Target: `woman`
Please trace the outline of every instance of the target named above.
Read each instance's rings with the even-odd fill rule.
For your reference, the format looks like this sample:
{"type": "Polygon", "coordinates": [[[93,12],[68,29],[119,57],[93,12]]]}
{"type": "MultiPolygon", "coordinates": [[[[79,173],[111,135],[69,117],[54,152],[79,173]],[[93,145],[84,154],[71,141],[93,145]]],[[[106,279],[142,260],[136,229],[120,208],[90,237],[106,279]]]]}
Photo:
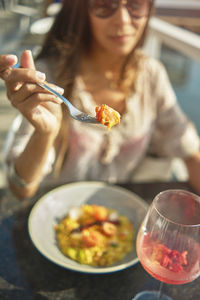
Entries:
{"type": "Polygon", "coordinates": [[[127,1],[117,0],[90,0],[86,1],[72,0],[64,0],[62,9],[58,15],[52,28],[45,41],[44,45],[37,62],[37,70],[44,70],[45,74],[37,71],[30,51],[23,51],[20,62],[21,68],[17,69],[10,68],[18,61],[15,56],[1,55],[0,60],[0,66],[1,78],[5,80],[9,100],[23,115],[24,119],[8,155],[8,178],[11,190],[19,197],[29,197],[34,194],[42,181],[64,183],[77,180],[103,180],[111,182],[122,182],[134,180],[135,172],[146,155],[150,153],[160,157],[180,157],[184,159],[188,170],[190,183],[200,193],[200,164],[199,139],[195,129],[177,105],[176,99],[163,66],[158,62],[140,52],[154,3],[150,0],[131,0],[127,1]],[[72,101],[77,108],[90,114],[94,114],[95,107],[104,103],[121,113],[121,124],[113,128],[108,133],[102,125],[87,125],[71,119],[67,114],[66,107],[55,97],[34,83],[46,79],[59,85],[54,87],[62,94],[63,90],[58,86],[64,87],[64,95],[72,101]]]}

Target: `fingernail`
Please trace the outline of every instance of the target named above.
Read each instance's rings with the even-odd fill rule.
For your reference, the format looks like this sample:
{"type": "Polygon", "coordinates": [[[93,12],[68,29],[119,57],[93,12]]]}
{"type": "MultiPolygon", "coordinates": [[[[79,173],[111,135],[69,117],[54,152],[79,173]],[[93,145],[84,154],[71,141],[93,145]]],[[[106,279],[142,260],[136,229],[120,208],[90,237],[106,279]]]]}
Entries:
{"type": "Polygon", "coordinates": [[[26,50],[25,51],[31,55],[32,55],[32,51],[28,49],[26,50]]]}
{"type": "Polygon", "coordinates": [[[61,103],[59,104],[63,103],[63,100],[58,97],[56,97],[58,103],[61,103]]]}
{"type": "Polygon", "coordinates": [[[64,89],[60,87],[56,86],[56,91],[62,95],[64,93],[64,89]]]}
{"type": "Polygon", "coordinates": [[[7,62],[11,63],[16,62],[17,62],[17,58],[16,55],[14,55],[10,54],[12,55],[7,55],[6,58],[7,62]]]}
{"type": "Polygon", "coordinates": [[[44,73],[37,71],[36,72],[36,76],[38,80],[45,80],[46,79],[46,75],[44,73]]]}

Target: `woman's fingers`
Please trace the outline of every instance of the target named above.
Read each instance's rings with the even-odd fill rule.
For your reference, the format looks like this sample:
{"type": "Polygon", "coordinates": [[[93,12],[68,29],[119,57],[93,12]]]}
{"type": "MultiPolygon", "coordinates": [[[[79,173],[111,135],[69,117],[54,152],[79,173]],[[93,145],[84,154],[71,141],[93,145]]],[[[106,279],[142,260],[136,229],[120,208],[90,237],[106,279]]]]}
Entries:
{"type": "Polygon", "coordinates": [[[12,89],[14,85],[15,88],[16,82],[28,82],[32,83],[41,82],[45,81],[46,77],[44,73],[41,72],[36,70],[30,69],[18,68],[20,69],[7,69],[4,73],[4,80],[6,81],[8,88],[12,89]]]}
{"type": "MultiPolygon", "coordinates": [[[[2,54],[4,55],[0,55],[0,72],[0,76],[3,75],[1,72],[3,73],[5,70],[10,68],[14,66],[18,61],[18,59],[16,55],[10,54],[2,54]]],[[[33,53],[29,50],[24,50],[21,56],[20,62],[20,66],[23,68],[29,68],[34,70],[35,68],[34,60],[32,54],[33,53]]]]}
{"type": "Polygon", "coordinates": [[[25,52],[24,50],[21,56],[20,62],[20,66],[23,68],[26,68],[35,69],[35,65],[34,60],[32,54],[33,53],[29,50],[25,50],[25,52]]]}
{"type": "Polygon", "coordinates": [[[34,94],[29,97],[22,102],[15,102],[15,99],[12,103],[12,105],[18,109],[23,115],[28,116],[30,117],[34,112],[36,108],[41,109],[39,108],[43,106],[44,103],[44,107],[46,107],[48,111],[48,105],[57,104],[59,103],[57,99],[54,95],[41,93],[36,93],[38,94],[34,94]]]}
{"type": "MultiPolygon", "coordinates": [[[[37,105],[39,104],[37,103],[45,102],[49,101],[57,103],[62,103],[62,100],[36,84],[29,83],[27,84],[23,84],[22,86],[17,92],[11,93],[8,92],[8,97],[10,100],[13,106],[17,107],[20,104],[26,101],[33,101],[33,98],[37,105]]],[[[61,88],[52,84],[48,84],[48,85],[62,95],[64,93],[64,89],[61,88]]]]}
{"type": "Polygon", "coordinates": [[[37,94],[31,96],[23,102],[20,102],[18,103],[14,101],[13,100],[12,105],[20,111],[23,115],[31,117],[30,116],[35,112],[32,110],[38,107],[39,110],[40,105],[41,107],[43,103],[48,103],[46,102],[59,104],[55,102],[55,97],[52,96],[54,95],[46,94],[37,94]]]}
{"type": "Polygon", "coordinates": [[[8,87],[15,90],[20,84],[17,83],[26,82],[31,82],[44,81],[45,79],[45,74],[35,70],[35,66],[32,54],[30,50],[26,50],[22,53],[20,63],[21,68],[12,68],[17,62],[17,56],[13,55],[1,55],[0,58],[0,77],[6,81],[8,87]]]}
{"type": "Polygon", "coordinates": [[[8,54],[10,55],[6,54],[4,55],[0,55],[0,77],[2,78],[4,77],[2,77],[5,70],[13,66],[17,63],[18,60],[16,55],[8,54]]]}
{"type": "MultiPolygon", "coordinates": [[[[12,68],[17,62],[17,57],[14,55],[0,55],[0,77],[5,80],[5,82],[7,89],[7,95],[13,106],[17,108],[20,106],[22,111],[23,107],[27,107],[33,105],[46,105],[45,103],[51,102],[58,103],[62,103],[62,100],[57,97],[49,92],[42,88],[37,85],[38,82],[44,82],[46,78],[45,74],[39,71],[35,70],[35,67],[33,57],[31,51],[25,50],[22,54],[20,61],[20,68],[12,68]]],[[[57,86],[51,84],[47,84],[51,87],[57,91],[58,93],[63,94],[64,90],[57,86]]]]}
{"type": "Polygon", "coordinates": [[[23,69],[19,68],[21,69],[7,69],[4,73],[3,78],[5,81],[7,89],[8,99],[9,97],[9,95],[19,90],[23,85],[24,84],[29,83],[44,82],[46,78],[45,74],[35,70],[27,69],[23,69]]]}

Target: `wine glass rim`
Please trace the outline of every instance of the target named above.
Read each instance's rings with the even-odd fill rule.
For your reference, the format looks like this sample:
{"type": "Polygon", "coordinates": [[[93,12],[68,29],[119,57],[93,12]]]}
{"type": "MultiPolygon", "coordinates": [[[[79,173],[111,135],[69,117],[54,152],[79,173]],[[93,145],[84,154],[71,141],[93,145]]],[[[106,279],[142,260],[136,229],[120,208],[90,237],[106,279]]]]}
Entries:
{"type": "Polygon", "coordinates": [[[157,194],[154,199],[152,203],[152,204],[155,208],[159,215],[167,220],[167,221],[180,226],[185,227],[199,227],[200,225],[200,223],[196,224],[185,224],[179,223],[169,219],[168,217],[164,216],[164,214],[160,212],[161,211],[157,208],[156,204],[159,197],[159,196],[168,192],[179,192],[192,195],[193,196],[197,199],[199,199],[199,200],[196,201],[200,203],[200,197],[196,194],[192,192],[186,190],[178,189],[167,189],[157,194]]]}

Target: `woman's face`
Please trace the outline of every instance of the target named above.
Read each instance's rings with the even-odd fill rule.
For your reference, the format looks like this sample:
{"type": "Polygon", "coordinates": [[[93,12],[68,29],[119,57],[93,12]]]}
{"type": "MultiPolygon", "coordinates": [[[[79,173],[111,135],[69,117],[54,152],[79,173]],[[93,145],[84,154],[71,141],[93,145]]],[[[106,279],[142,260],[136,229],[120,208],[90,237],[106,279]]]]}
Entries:
{"type": "MultiPolygon", "coordinates": [[[[89,11],[90,22],[91,26],[91,30],[93,37],[92,43],[93,47],[102,51],[106,51],[109,55],[116,56],[125,56],[129,54],[133,49],[137,43],[140,39],[145,27],[147,20],[147,16],[137,17],[132,16],[127,8],[123,3],[125,1],[121,0],[118,8],[116,9],[112,15],[103,18],[96,16],[92,10],[89,11]]],[[[130,1],[136,1],[132,0],[130,1]]]]}

